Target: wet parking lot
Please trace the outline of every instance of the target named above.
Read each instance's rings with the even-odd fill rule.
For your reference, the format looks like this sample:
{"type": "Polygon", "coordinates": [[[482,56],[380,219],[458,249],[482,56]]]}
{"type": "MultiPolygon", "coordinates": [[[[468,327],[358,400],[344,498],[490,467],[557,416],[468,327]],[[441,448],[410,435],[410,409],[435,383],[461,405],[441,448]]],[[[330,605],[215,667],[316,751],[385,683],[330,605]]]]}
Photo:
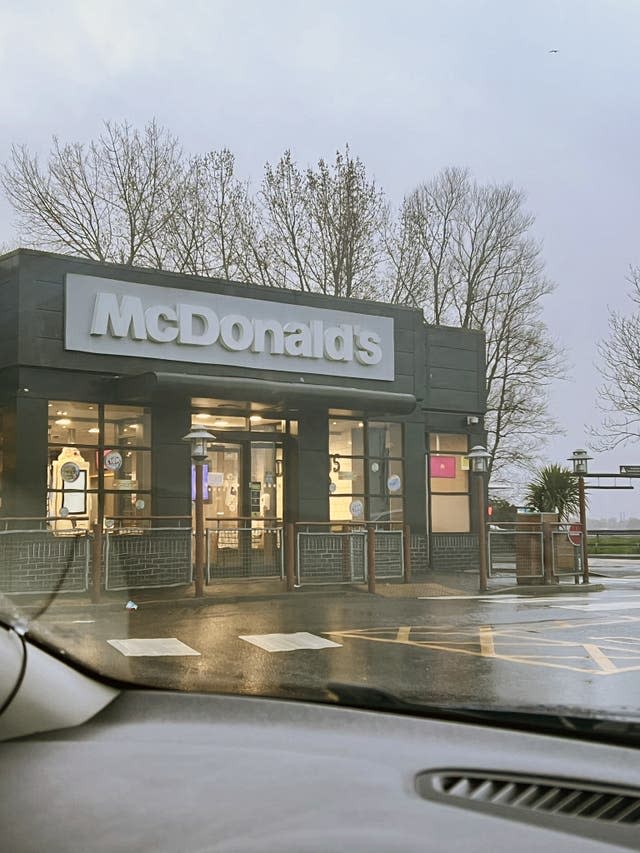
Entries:
{"type": "Polygon", "coordinates": [[[465,589],[457,588],[453,579],[443,594],[406,597],[374,595],[348,589],[262,596],[256,595],[226,601],[185,599],[142,603],[130,612],[121,605],[56,605],[41,620],[40,625],[54,641],[59,640],[75,656],[108,675],[165,688],[315,697],[331,682],[363,683],[421,702],[516,708],[550,706],[573,710],[637,715],[640,704],[640,574],[635,567],[601,562],[594,578],[605,587],[600,593],[569,588],[557,595],[476,595],[467,581],[465,589]],[[129,646],[122,642],[132,638],[146,642],[129,646]]]}

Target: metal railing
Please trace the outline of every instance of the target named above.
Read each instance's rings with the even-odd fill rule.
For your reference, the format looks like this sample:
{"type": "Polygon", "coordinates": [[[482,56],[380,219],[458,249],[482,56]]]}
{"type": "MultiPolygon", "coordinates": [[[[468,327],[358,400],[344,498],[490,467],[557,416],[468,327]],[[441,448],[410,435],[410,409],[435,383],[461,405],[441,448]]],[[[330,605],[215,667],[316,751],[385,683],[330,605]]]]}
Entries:
{"type": "Polygon", "coordinates": [[[193,570],[192,561],[192,533],[190,516],[120,516],[105,518],[104,548],[103,552],[104,566],[104,587],[109,591],[177,586],[191,583],[193,570]]]}
{"type": "Polygon", "coordinates": [[[583,571],[582,558],[582,532],[569,532],[569,525],[560,525],[551,531],[552,575],[557,578],[566,577],[573,577],[577,580],[583,571]]]}
{"type": "Polygon", "coordinates": [[[297,586],[308,584],[322,585],[353,584],[368,584],[373,589],[376,577],[383,579],[403,578],[408,581],[410,573],[410,537],[406,537],[403,525],[398,522],[363,522],[337,522],[297,523],[295,531],[295,577],[297,586]],[[375,565],[375,576],[371,577],[370,567],[375,565]]]}
{"type": "MultiPolygon", "coordinates": [[[[87,528],[79,529],[74,525],[67,529],[58,530],[53,527],[58,522],[70,522],[69,516],[49,516],[45,517],[4,517],[0,519],[0,591],[15,594],[71,593],[85,592],[89,585],[90,534],[87,528]]],[[[86,515],[72,519],[75,523],[88,521],[86,515]]]]}
{"type": "Polygon", "coordinates": [[[536,579],[544,577],[544,536],[539,524],[516,523],[506,523],[497,529],[492,525],[488,525],[487,545],[488,549],[488,577],[495,577],[513,575],[520,579],[536,579]]]}
{"type": "Polygon", "coordinates": [[[366,527],[361,526],[321,524],[322,523],[299,525],[296,532],[296,581],[298,586],[305,584],[344,584],[365,583],[367,579],[366,527]]]}
{"type": "Polygon", "coordinates": [[[206,518],[207,552],[206,556],[207,574],[207,582],[230,579],[245,580],[268,578],[277,578],[284,579],[284,527],[281,519],[237,517],[235,518],[206,518]]]}

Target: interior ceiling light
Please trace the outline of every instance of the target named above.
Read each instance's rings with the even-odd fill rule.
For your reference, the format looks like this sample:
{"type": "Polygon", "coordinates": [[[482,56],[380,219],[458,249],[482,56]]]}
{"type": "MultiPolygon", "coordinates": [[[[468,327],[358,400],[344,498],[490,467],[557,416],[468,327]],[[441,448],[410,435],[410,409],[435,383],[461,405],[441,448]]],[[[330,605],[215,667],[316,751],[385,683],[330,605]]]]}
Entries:
{"type": "Polygon", "coordinates": [[[55,424],[58,425],[63,426],[67,426],[71,425],[72,421],[70,419],[66,418],[60,418],[55,421],[55,424]]]}
{"type": "Polygon", "coordinates": [[[251,416],[250,417],[250,422],[253,423],[257,423],[261,421],[262,421],[262,417],[259,415],[253,415],[251,416]]]}
{"type": "Polygon", "coordinates": [[[87,431],[91,434],[98,434],[99,432],[99,428],[97,427],[92,427],[87,431]]]}

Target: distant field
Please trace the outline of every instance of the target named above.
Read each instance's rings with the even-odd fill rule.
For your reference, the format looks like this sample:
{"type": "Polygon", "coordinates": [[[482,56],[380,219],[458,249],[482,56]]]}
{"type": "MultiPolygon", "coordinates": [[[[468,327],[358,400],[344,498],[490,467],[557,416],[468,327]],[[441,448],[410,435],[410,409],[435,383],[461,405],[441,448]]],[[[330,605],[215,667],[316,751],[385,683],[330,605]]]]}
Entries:
{"type": "Polygon", "coordinates": [[[640,536],[636,535],[619,535],[605,534],[607,535],[588,536],[588,550],[590,555],[635,555],[640,556],[640,536]]]}

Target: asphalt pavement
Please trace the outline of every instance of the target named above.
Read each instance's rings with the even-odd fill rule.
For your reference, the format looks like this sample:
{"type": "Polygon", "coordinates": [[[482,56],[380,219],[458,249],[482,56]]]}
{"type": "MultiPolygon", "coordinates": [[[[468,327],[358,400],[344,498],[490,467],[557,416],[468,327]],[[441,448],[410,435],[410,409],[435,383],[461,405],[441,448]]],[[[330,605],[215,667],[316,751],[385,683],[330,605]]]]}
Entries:
{"type": "Polygon", "coordinates": [[[556,595],[511,593],[479,596],[474,575],[448,576],[445,582],[417,584],[403,594],[372,594],[349,588],[260,594],[260,587],[249,595],[227,599],[148,598],[139,602],[137,610],[126,610],[124,600],[97,606],[84,603],[56,602],[35,627],[74,658],[111,677],[170,689],[321,698],[328,682],[356,683],[383,689],[407,699],[427,703],[515,708],[561,708],[567,712],[640,716],[640,563],[594,559],[590,565],[603,591],[586,595],[583,589],[567,587],[556,595]],[[126,645],[129,639],[146,642],[126,645]]]}

